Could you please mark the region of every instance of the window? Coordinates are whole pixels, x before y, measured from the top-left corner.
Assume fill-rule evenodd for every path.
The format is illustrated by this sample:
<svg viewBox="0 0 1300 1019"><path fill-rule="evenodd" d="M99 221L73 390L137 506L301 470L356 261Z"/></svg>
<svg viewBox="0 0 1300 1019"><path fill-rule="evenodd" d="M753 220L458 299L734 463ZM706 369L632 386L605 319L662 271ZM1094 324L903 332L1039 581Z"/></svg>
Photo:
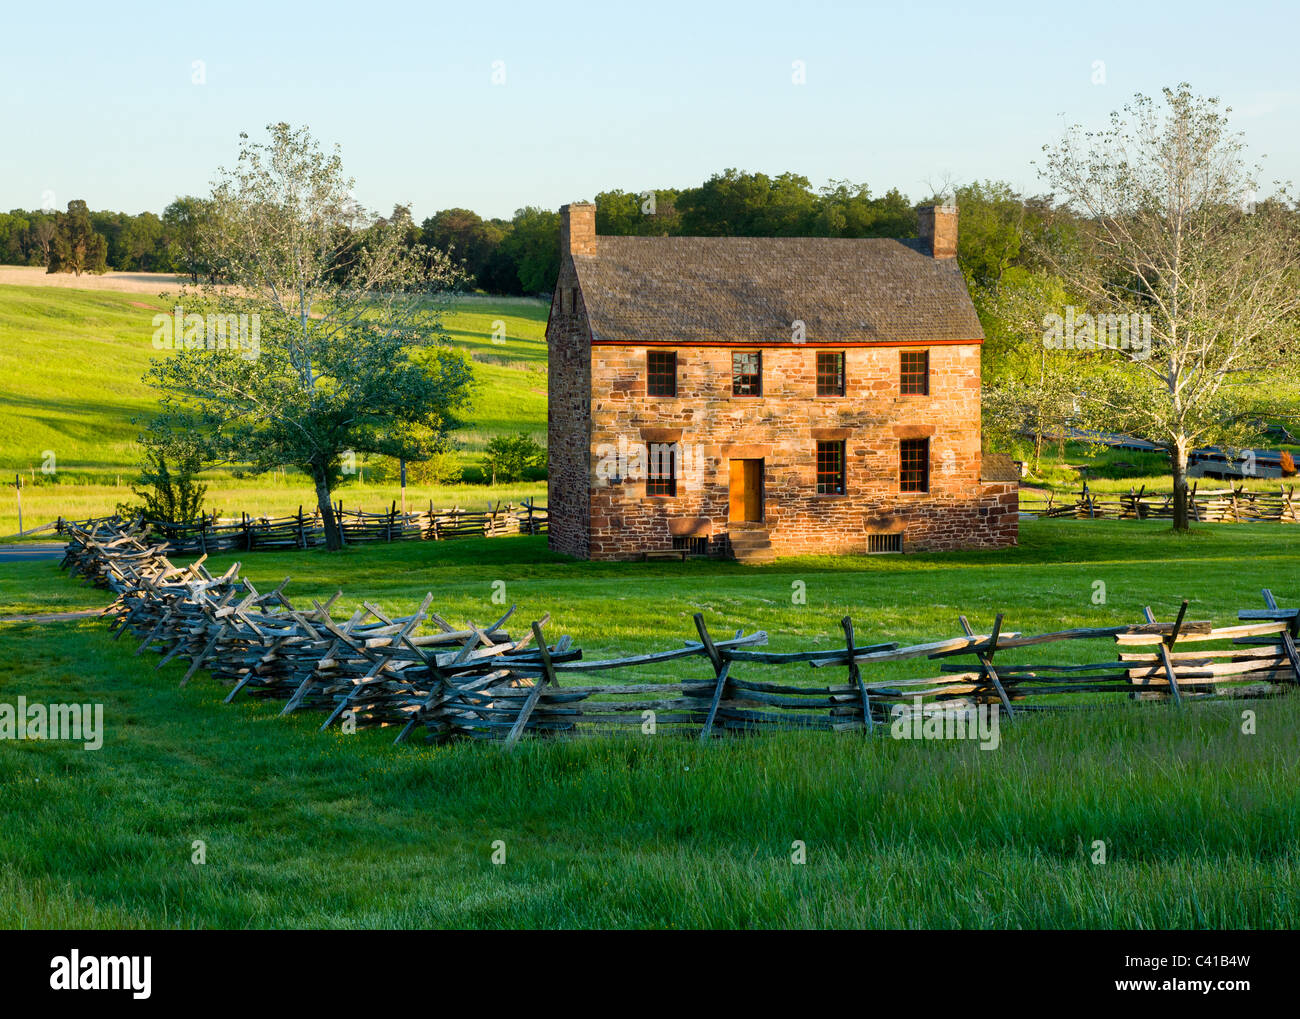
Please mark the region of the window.
<svg viewBox="0 0 1300 1019"><path fill-rule="evenodd" d="M733 352L733 396L761 396L761 351Z"/></svg>
<svg viewBox="0 0 1300 1019"><path fill-rule="evenodd" d="M818 352L816 356L816 396L843 396L845 392L845 356L842 352Z"/></svg>
<svg viewBox="0 0 1300 1019"><path fill-rule="evenodd" d="M672 536L672 546L674 550L684 550L688 556L707 556L709 537L705 536Z"/></svg>
<svg viewBox="0 0 1300 1019"><path fill-rule="evenodd" d="M929 439L905 439L900 442L900 490L904 492L929 492Z"/></svg>
<svg viewBox="0 0 1300 1019"><path fill-rule="evenodd" d="M928 350L903 350L900 356L900 391L904 394L929 395L928 377Z"/></svg>
<svg viewBox="0 0 1300 1019"><path fill-rule="evenodd" d="M675 444L665 443L650 443L649 448L649 462L646 486L646 495L657 497L672 497L677 495L676 465L677 461Z"/></svg>
<svg viewBox="0 0 1300 1019"><path fill-rule="evenodd" d="M902 549L903 536L901 532L889 532L885 533L872 533L868 535L868 554L901 553Z"/></svg>
<svg viewBox="0 0 1300 1019"><path fill-rule="evenodd" d="M817 495L845 495L845 443L841 441L817 441Z"/></svg>
<svg viewBox="0 0 1300 1019"><path fill-rule="evenodd" d="M676 397L677 393L676 362L676 353L672 351L653 351L648 351L647 366L647 395Z"/></svg>

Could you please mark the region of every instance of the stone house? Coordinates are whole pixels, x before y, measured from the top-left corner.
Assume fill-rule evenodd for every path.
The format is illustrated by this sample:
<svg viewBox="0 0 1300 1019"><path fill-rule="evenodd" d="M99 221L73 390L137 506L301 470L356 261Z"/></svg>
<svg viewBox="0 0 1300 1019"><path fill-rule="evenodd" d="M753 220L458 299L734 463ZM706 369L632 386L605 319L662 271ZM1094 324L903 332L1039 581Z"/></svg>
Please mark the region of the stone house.
<svg viewBox="0 0 1300 1019"><path fill-rule="evenodd" d="M1017 483L983 478L980 421L980 325L956 261L957 211L941 207L921 208L919 240L868 239L596 236L594 204L576 203L561 209L562 263L549 315L549 541L553 550L589 559L629 559L676 550L751 560L806 553L865 553L1009 545L1017 541Z"/></svg>

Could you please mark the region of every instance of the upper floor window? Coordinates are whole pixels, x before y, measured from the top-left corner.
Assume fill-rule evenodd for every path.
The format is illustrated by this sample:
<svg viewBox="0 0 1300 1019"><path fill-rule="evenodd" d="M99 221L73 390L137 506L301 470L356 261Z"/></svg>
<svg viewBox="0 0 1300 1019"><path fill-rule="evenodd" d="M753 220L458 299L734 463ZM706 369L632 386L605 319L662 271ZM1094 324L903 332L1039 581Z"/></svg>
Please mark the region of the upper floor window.
<svg viewBox="0 0 1300 1019"><path fill-rule="evenodd" d="M676 443L651 443L648 450L649 458L646 486L646 496L671 497L677 495L677 454Z"/></svg>
<svg viewBox="0 0 1300 1019"><path fill-rule="evenodd" d="M751 351L743 352L737 351L732 354L733 369L732 376L733 396L762 396L762 388L761 351Z"/></svg>
<svg viewBox="0 0 1300 1019"><path fill-rule="evenodd" d="M900 441L900 490L904 492L929 492L929 439L905 439Z"/></svg>
<svg viewBox="0 0 1300 1019"><path fill-rule="evenodd" d="M677 393L677 364L675 351L666 351L650 350L647 357L647 395L676 397Z"/></svg>
<svg viewBox="0 0 1300 1019"><path fill-rule="evenodd" d="M900 355L900 391L904 394L929 395L929 371L928 350L903 350Z"/></svg>
<svg viewBox="0 0 1300 1019"><path fill-rule="evenodd" d="M845 441L817 441L817 495L845 495Z"/></svg>
<svg viewBox="0 0 1300 1019"><path fill-rule="evenodd" d="M816 354L816 395L821 396L843 396L845 392L845 356L843 351L823 351Z"/></svg>

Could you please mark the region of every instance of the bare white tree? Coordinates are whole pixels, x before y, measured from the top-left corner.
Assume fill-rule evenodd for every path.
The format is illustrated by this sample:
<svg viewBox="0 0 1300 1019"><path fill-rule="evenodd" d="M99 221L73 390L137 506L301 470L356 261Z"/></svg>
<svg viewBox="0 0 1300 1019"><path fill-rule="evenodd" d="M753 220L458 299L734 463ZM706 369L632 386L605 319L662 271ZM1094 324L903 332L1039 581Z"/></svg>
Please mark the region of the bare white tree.
<svg viewBox="0 0 1300 1019"><path fill-rule="evenodd" d="M1295 379L1296 326L1300 305L1300 241L1295 214L1281 185L1268 201L1257 200L1257 168L1245 167L1243 136L1229 132L1226 111L1216 99L1197 97L1186 83L1163 92L1163 103L1139 94L1098 133L1072 128L1058 144L1046 146L1043 172L1064 208L1084 219L1077 244L1059 246L1047 256L1070 290L1085 297L1091 314L1149 316L1150 346L1141 341L1109 354L1119 362L1084 396L1116 428L1169 444L1174 477L1174 529L1188 529L1187 468L1190 449L1206 442L1237 445L1251 432L1247 425L1264 383Z"/></svg>

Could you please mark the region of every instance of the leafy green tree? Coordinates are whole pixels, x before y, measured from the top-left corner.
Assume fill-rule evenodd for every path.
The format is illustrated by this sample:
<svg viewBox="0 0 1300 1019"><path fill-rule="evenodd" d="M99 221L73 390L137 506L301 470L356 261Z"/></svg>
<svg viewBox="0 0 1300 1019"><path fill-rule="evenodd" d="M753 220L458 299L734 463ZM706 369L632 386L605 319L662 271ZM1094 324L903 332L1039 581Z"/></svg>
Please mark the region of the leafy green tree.
<svg viewBox="0 0 1300 1019"><path fill-rule="evenodd" d="M508 229L498 221L486 221L470 210L454 208L440 211L421 223L420 242L427 248L444 252L455 262L480 286L485 286L484 275L489 261L500 245Z"/></svg>
<svg viewBox="0 0 1300 1019"><path fill-rule="evenodd" d="M484 474L490 478L490 484L495 485L498 481L511 482L525 480L530 472L543 468L546 463L546 450L525 431L514 435L499 435L490 440L482 460Z"/></svg>
<svg viewBox="0 0 1300 1019"><path fill-rule="evenodd" d="M680 226L680 219L676 206L678 192L673 189L659 189L641 192L626 192L617 189L596 194L596 229L598 234L625 236L664 236L678 233Z"/></svg>
<svg viewBox="0 0 1300 1019"><path fill-rule="evenodd" d="M817 212L817 199L806 177L789 173L773 178L761 173L751 173L730 169L721 174L716 174L699 187L682 191L676 202L681 218L681 232L686 235L715 236L807 236L812 234Z"/></svg>
<svg viewBox="0 0 1300 1019"><path fill-rule="evenodd" d="M1009 446L1026 434L1032 439L1031 470L1038 474L1046 437L1054 435L1062 437L1075 418L1076 393L1088 387L1089 375L1104 369L1104 359L1054 347L1045 342L1043 322L1046 316L1059 313L1073 301L1058 278L1015 265L1004 268L996 289L971 288L986 333L982 387L984 433L993 445ZM997 355L990 365L989 352Z"/></svg>
<svg viewBox="0 0 1300 1019"><path fill-rule="evenodd" d="M312 477L329 549L342 547L331 493L354 458L368 454L421 460L435 452L458 422L456 415L468 402L473 375L467 358L449 347L442 317L459 276L447 259L406 245L406 222L372 220L351 198L353 181L344 175L339 153L325 154L307 132L282 123L270 126L267 143L243 141L236 168L220 171L201 247L219 259L230 286L183 287L179 302L186 315L246 315L260 330L253 350L244 342L237 351L206 343L186 344L152 363L147 378L163 392L159 428L198 437L206 462L238 464L255 474L294 464Z"/></svg>
<svg viewBox="0 0 1300 1019"><path fill-rule="evenodd" d="M560 222L558 213L534 207L527 207L516 211L510 233L502 240L501 249L515 264L520 287L527 294L549 294L554 288L558 275L560 262L559 241Z"/></svg>
<svg viewBox="0 0 1300 1019"><path fill-rule="evenodd" d="M143 462L140 477L132 486L132 491L139 501L134 503L119 503L117 513L124 518L142 519L148 523L189 523L201 517L208 486L197 481L195 476L202 470L202 454L199 446L179 436L156 433L142 437Z"/></svg>
<svg viewBox="0 0 1300 1019"><path fill-rule="evenodd" d="M58 218L50 252L50 261L47 269L49 273L64 271L80 276L81 272L102 273L107 269L107 243L104 237L95 231L91 222L90 213L84 200L73 200L68 203L67 212Z"/></svg>
<svg viewBox="0 0 1300 1019"><path fill-rule="evenodd" d="M164 242L164 229L162 221L156 214L147 211L129 218L124 228L121 244L122 261L117 268L141 271L164 271L170 263Z"/></svg>
<svg viewBox="0 0 1300 1019"><path fill-rule="evenodd" d="M459 484L464 480L462 467L452 443L445 443L442 447L433 452L425 460L405 462L408 485L427 487ZM401 460L385 456L369 466L367 473L369 478L378 484L399 484L401 479Z"/></svg>
<svg viewBox="0 0 1300 1019"><path fill-rule="evenodd" d="M812 233L816 236L860 238L888 237L901 238L915 236L917 228L917 215L911 201L894 188L879 198L872 198L868 186L844 181L832 181L822 188L817 198Z"/></svg>
<svg viewBox="0 0 1300 1019"><path fill-rule="evenodd" d="M213 208L210 200L192 196L183 196L176 199L166 207L162 216L163 240L171 269L189 276L192 283L197 285L202 277L212 277L214 270L209 255L203 248L203 237L214 230Z"/></svg>

